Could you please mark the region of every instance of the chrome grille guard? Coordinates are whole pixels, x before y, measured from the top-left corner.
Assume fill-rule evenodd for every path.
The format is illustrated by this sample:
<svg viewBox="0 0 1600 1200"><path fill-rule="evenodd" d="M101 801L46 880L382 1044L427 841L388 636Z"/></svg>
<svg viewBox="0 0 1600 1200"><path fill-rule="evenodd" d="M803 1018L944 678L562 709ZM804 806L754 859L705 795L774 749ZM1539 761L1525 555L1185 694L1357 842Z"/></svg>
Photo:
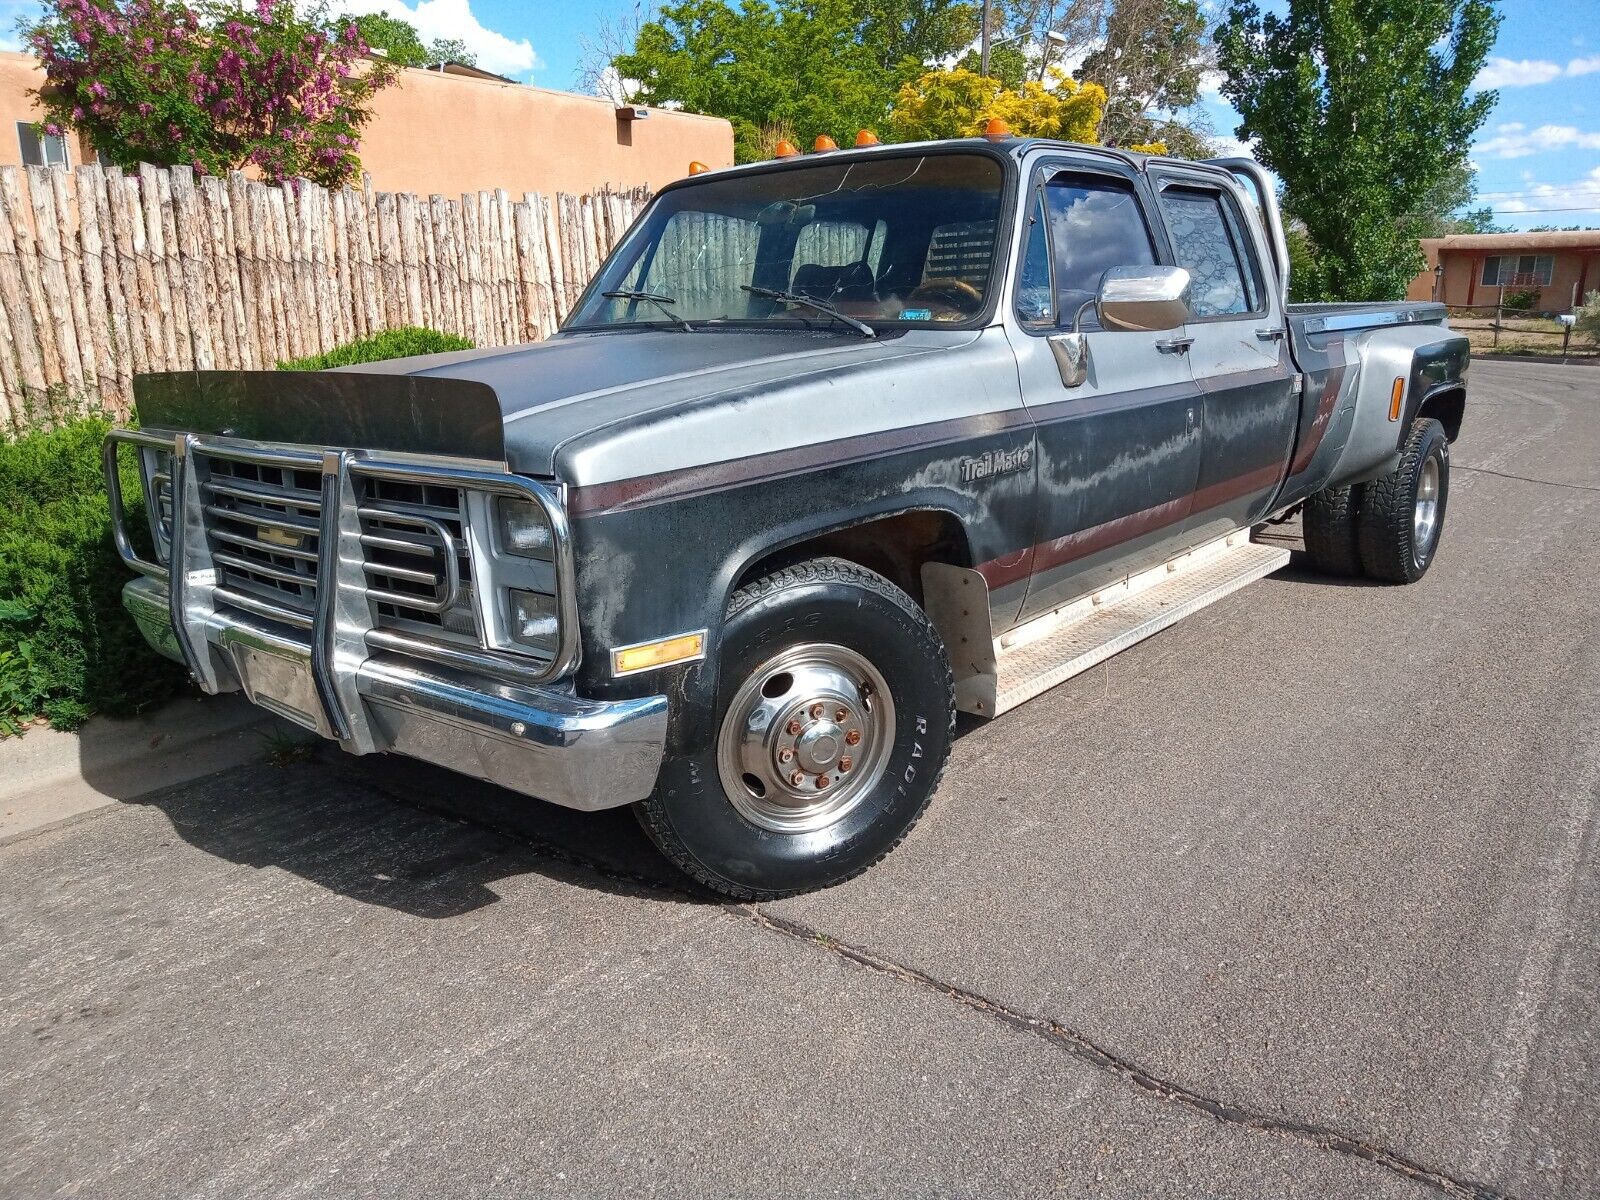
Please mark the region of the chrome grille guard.
<svg viewBox="0 0 1600 1200"><path fill-rule="evenodd" d="M235 619L230 613L277 623L301 638L329 734L341 741L370 741L355 681L360 664L375 650L396 653L516 684L535 684L563 677L575 668L580 654L570 529L557 491L545 483L475 465L391 459L367 452L272 445L178 432L117 429L106 438L104 458L114 543L125 564L136 572L166 582L173 629L187 665L204 690L215 693L233 687L208 649L208 632ZM558 617L557 648L549 659L444 641L375 625L372 602L396 599L370 582L365 549L372 537L362 524L379 510L361 500L359 484L369 479L461 489L464 538L476 578L489 568L487 498L506 495L539 504L553 531L554 592ZM219 490L196 470L196 461L209 458L320 476L320 496L315 503L315 574L296 571L290 585L311 599L311 610L236 587L240 543L253 540L236 528L223 528L221 558L213 543L221 519L240 524L236 508L223 518L207 513ZM166 564L141 559L129 538L120 480L118 450L123 444L171 453L172 522ZM310 556L312 500L299 490L288 498L231 482L223 487L252 494L247 502L263 506L247 519L261 526L292 525L305 542L283 548L302 558ZM423 516L414 523L442 548L438 593L420 603L411 593L398 598L419 611L447 609L461 594L456 538L439 521ZM271 562L252 559L248 569L272 583ZM482 605L495 604L494 589L478 578ZM386 520L410 520L383 505ZM479 519L466 524L472 505L480 505ZM275 555L281 548L259 542L256 548ZM289 505L287 521L276 506ZM141 457L141 480L149 478Z"/></svg>

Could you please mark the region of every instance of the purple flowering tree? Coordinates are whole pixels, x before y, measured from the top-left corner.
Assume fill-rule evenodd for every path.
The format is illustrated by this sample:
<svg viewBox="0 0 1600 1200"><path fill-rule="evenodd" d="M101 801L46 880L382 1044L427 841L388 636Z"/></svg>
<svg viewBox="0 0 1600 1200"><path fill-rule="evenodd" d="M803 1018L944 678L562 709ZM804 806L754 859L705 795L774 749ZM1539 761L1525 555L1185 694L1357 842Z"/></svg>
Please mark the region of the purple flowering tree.
<svg viewBox="0 0 1600 1200"><path fill-rule="evenodd" d="M220 0L48 0L43 17L24 31L27 43L40 58L47 80L38 92L47 133L80 130L107 160L128 168L142 161L164 165L185 164L211 175L253 166L270 182L302 176L330 187L348 182L359 172L359 131L370 114L370 97L393 80L393 67L370 57L354 23L336 32L321 11L299 14L292 0L258 0L251 9Z"/></svg>

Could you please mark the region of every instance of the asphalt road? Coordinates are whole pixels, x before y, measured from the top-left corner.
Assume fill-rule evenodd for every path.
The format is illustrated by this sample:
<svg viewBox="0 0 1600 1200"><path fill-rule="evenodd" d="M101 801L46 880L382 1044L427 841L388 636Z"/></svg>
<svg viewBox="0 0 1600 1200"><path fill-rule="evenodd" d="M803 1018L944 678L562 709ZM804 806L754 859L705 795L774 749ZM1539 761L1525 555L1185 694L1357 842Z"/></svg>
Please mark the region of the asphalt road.
<svg viewBox="0 0 1600 1200"><path fill-rule="evenodd" d="M583 818L402 762L340 759L237 770L0 843L0 1196L897 1196L1586 1197L1600 1193L1600 616L1600 369L1478 363L1437 564L1413 589L1342 585L1290 570L1253 586L959 741L943 787L919 830L887 861L855 883L778 905L729 908L685 895L623 812ZM415 807L420 799L473 815L471 823Z"/></svg>

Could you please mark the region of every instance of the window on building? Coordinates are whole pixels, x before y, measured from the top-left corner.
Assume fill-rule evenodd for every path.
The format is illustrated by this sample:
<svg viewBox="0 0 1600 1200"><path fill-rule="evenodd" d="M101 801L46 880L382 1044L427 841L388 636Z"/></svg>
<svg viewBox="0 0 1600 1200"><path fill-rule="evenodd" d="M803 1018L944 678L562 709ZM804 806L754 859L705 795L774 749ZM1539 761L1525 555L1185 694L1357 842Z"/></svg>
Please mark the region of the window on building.
<svg viewBox="0 0 1600 1200"><path fill-rule="evenodd" d="M1541 287L1550 285L1553 277L1553 255L1506 255L1486 257L1480 283L1485 286L1504 286Z"/></svg>
<svg viewBox="0 0 1600 1200"><path fill-rule="evenodd" d="M16 125L23 166L70 166L66 141L63 136L43 134L32 123L18 121Z"/></svg>

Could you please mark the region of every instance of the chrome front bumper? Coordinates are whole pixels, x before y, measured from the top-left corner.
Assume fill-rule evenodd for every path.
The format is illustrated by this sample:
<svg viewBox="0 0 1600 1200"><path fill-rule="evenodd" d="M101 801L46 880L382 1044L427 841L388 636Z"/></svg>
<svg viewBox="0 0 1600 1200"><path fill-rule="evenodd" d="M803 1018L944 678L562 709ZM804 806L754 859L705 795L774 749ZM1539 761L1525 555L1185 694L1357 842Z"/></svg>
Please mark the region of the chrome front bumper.
<svg viewBox="0 0 1600 1200"><path fill-rule="evenodd" d="M243 690L252 702L357 752L392 751L434 763L537 798L590 812L644 799L654 787L665 744L668 703L665 696L610 702L587 701L555 688L513 684L379 651L353 666L354 691L359 698L366 735L358 741L338 738L316 686L310 647L241 614L213 613L204 619L204 674L217 683L213 691ZM172 622L168 591L164 581L143 575L126 584L123 603L155 650L183 664L185 656Z"/></svg>

